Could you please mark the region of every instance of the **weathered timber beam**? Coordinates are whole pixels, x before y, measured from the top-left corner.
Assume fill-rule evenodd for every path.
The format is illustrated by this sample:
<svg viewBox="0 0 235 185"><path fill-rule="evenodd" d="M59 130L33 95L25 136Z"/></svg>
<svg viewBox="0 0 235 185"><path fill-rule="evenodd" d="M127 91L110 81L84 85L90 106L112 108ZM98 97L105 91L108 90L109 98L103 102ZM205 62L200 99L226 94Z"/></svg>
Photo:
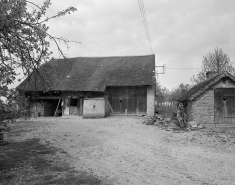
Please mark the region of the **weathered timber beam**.
<svg viewBox="0 0 235 185"><path fill-rule="evenodd" d="M47 97L34 97L34 99L60 99L62 97L49 96Z"/></svg>

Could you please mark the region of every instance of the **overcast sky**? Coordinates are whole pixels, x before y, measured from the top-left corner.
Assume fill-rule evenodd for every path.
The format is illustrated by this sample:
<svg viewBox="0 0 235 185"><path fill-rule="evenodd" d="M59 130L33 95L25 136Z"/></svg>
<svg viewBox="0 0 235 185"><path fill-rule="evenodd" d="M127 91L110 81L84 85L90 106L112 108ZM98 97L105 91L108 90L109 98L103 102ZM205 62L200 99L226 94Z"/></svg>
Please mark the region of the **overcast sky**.
<svg viewBox="0 0 235 185"><path fill-rule="evenodd" d="M212 50L217 46L230 56L232 62L235 61L235 0L144 0L145 9L155 57L156 65L160 66L165 64L167 68L196 68L200 69L202 61L202 57ZM82 42L82 44L70 44L70 49L68 50L61 45L68 57L93 56L115 56L144 55L151 54L147 41L141 17L137 0L51 0L52 4L48 10L47 15L53 15L57 12L70 6L76 7L78 11L60 18L50 20L48 23L49 28L49 33L55 36L62 37L72 40ZM197 69L166 69L165 74L159 75L159 80L162 86L169 88L175 87L182 83L190 83L190 78L198 72ZM54 44L52 44L50 49L54 52L53 56L57 59L58 53ZM42 0L31 0L37 4L41 4ZM161 73L161 68L156 69Z"/></svg>

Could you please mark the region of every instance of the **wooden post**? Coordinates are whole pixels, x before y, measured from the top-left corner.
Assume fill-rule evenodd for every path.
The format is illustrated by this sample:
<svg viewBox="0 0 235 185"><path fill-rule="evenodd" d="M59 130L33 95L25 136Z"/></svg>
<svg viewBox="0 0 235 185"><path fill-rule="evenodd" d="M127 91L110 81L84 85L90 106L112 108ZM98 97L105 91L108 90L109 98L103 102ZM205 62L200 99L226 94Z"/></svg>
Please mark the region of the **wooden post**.
<svg viewBox="0 0 235 185"><path fill-rule="evenodd" d="M57 107L55 111L54 116L55 117L57 112L60 101L62 98L60 98L58 102Z"/></svg>
<svg viewBox="0 0 235 185"><path fill-rule="evenodd" d="M110 103L108 99L107 98L107 103L109 107L109 108L111 111L110 112L110 116L113 112L114 114L114 112L113 108L112 108Z"/></svg>

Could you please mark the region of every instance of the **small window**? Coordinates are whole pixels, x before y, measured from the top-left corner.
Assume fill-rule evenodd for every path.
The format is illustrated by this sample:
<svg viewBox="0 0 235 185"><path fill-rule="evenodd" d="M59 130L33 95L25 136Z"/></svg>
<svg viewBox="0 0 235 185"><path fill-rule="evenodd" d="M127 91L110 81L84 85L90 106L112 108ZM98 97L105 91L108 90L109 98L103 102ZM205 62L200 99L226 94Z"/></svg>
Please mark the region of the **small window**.
<svg viewBox="0 0 235 185"><path fill-rule="evenodd" d="M70 101L70 106L77 106L78 99L71 98Z"/></svg>

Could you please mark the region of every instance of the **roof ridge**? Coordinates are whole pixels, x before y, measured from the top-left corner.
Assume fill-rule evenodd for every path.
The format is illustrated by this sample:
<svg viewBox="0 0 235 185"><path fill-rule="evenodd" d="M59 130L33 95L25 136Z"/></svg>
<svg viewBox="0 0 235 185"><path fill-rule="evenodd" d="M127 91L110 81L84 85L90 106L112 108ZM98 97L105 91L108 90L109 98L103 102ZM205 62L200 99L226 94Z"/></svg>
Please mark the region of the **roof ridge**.
<svg viewBox="0 0 235 185"><path fill-rule="evenodd" d="M69 60L70 59L85 58L117 58L132 57L142 57L155 56L155 54L151 54L147 55L129 55L123 56L125 55L121 56L82 56L76 57L66 58ZM60 60L65 60L67 59L61 58L54 58L54 57L51 59Z"/></svg>
<svg viewBox="0 0 235 185"><path fill-rule="evenodd" d="M82 57L63 59L53 59L48 63L50 67L46 70L40 69L43 74L45 73L45 78L49 79L51 83L51 89L64 91L62 90L87 91L85 90L94 91L104 91L107 85L120 86L129 86L150 85L154 85L153 73L155 65L155 55L146 55L142 56L138 56L100 57ZM34 90L33 81L37 81L37 87L39 90L43 86L43 82L40 82L38 79L34 80L33 78L32 82L28 82L24 89L30 90Z"/></svg>
<svg viewBox="0 0 235 185"><path fill-rule="evenodd" d="M222 71L224 72L218 73L214 75L202 82L196 85L191 88L181 96L178 99L178 101L182 101L187 100L187 99L192 100L200 95L204 92L210 87L216 83L221 79L224 77L228 77L235 82L235 77L233 75L226 71ZM200 94L199 92L200 90Z"/></svg>

